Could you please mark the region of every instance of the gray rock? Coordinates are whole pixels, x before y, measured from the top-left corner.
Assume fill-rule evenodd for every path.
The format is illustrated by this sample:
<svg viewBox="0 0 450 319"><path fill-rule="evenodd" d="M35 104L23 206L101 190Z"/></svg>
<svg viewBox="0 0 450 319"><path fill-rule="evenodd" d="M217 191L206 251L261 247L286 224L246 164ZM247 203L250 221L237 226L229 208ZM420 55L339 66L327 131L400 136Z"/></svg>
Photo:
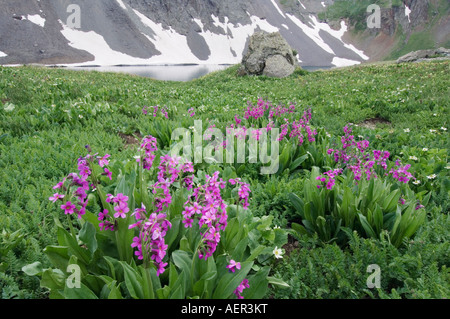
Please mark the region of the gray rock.
<svg viewBox="0 0 450 319"><path fill-rule="evenodd" d="M268 58L267 58L263 74L264 75L271 77L283 78L288 76L292 74L293 73L295 69L294 65L293 65L286 60L286 58L281 55L275 55Z"/></svg>
<svg viewBox="0 0 450 319"><path fill-rule="evenodd" d="M241 67L237 74L258 75L262 75L262 74L273 77L284 77L288 76L294 72L296 64L296 59L293 54L292 49L285 39L283 38L279 32L269 33L261 31L253 34L249 40L247 48L242 60Z"/></svg>
<svg viewBox="0 0 450 319"><path fill-rule="evenodd" d="M435 58L450 58L450 49L443 48L441 47L442 48L425 50L414 51L407 54L401 57L397 60L397 63L418 62Z"/></svg>

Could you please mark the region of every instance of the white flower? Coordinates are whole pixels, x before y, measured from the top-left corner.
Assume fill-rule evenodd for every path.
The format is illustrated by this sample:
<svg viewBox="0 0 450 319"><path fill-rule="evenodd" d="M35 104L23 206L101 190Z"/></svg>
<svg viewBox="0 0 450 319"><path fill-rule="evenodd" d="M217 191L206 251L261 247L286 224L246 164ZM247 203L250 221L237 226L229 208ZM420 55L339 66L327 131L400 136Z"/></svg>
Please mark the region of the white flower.
<svg viewBox="0 0 450 319"><path fill-rule="evenodd" d="M428 150L428 148L423 148L422 150L423 152L427 152Z"/></svg>
<svg viewBox="0 0 450 319"><path fill-rule="evenodd" d="M432 115L436 117L437 115L437 113L435 113Z"/></svg>
<svg viewBox="0 0 450 319"><path fill-rule="evenodd" d="M419 180L414 180L416 181L412 182L413 184L418 185L422 182Z"/></svg>
<svg viewBox="0 0 450 319"><path fill-rule="evenodd" d="M450 165L448 165L444 168L449 169L450 169Z"/></svg>
<svg viewBox="0 0 450 319"><path fill-rule="evenodd" d="M276 246L274 250L273 249L273 253L275 257L275 258L279 259L284 257L282 255L283 253L281 249L280 249Z"/></svg>
<svg viewBox="0 0 450 319"><path fill-rule="evenodd" d="M434 174L430 175L426 177L431 180L431 179L435 179L437 176Z"/></svg>
<svg viewBox="0 0 450 319"><path fill-rule="evenodd" d="M447 131L447 128L443 127L441 127L441 130L446 131Z"/></svg>
<svg viewBox="0 0 450 319"><path fill-rule="evenodd" d="M437 131L434 129L430 129L430 131L429 129L430 133L435 133Z"/></svg>
<svg viewBox="0 0 450 319"><path fill-rule="evenodd" d="M411 160L415 160L416 161L419 159L415 156L409 156L410 161Z"/></svg>
<svg viewBox="0 0 450 319"><path fill-rule="evenodd" d="M276 229L280 229L280 226L274 226L273 230L274 229L275 230Z"/></svg>
<svg viewBox="0 0 450 319"><path fill-rule="evenodd" d="M411 129L408 128L404 129L405 134L406 133L409 133L411 131L409 130Z"/></svg>

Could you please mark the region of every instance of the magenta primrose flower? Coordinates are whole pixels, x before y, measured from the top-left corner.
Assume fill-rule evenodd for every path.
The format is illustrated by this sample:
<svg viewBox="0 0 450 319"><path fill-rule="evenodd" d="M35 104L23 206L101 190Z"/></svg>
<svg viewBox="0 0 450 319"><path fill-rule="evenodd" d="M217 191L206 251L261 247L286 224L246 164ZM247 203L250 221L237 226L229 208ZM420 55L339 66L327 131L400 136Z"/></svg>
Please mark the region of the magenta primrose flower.
<svg viewBox="0 0 450 319"><path fill-rule="evenodd" d="M64 213L67 215L68 213L69 215L73 214L76 208L76 206L69 201L64 204L60 206L63 211L64 209Z"/></svg>
<svg viewBox="0 0 450 319"><path fill-rule="evenodd" d="M229 272L233 272L234 273L236 269L241 269L241 265L240 262L237 262L233 260L230 260L230 262L228 266L225 268L229 269Z"/></svg>
<svg viewBox="0 0 450 319"><path fill-rule="evenodd" d="M121 202L119 205L114 207L114 209L116 212L114 215L115 218L120 218L118 217L125 219L126 217L126 215L129 211L128 204L125 202Z"/></svg>
<svg viewBox="0 0 450 319"><path fill-rule="evenodd" d="M99 166L103 168L105 166L109 164L108 158L111 156L108 154L106 154L102 157L97 156L99 157L97 157Z"/></svg>
<svg viewBox="0 0 450 319"><path fill-rule="evenodd" d="M57 200L62 199L66 196L62 194L55 193L55 194L52 195L54 196L49 197L49 200L53 202L54 204Z"/></svg>

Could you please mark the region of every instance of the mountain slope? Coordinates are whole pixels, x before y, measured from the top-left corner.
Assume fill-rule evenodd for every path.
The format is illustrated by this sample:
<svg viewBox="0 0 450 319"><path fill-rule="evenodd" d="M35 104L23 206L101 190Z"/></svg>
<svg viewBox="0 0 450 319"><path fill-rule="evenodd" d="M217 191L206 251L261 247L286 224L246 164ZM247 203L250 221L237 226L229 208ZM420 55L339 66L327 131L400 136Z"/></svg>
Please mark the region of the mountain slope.
<svg viewBox="0 0 450 319"><path fill-rule="evenodd" d="M304 65L324 66L356 64L368 59L363 52L342 41L342 37L347 28L344 22L335 32L327 24L317 21L316 12L326 8L313 1L298 2L294 5L284 6L274 0L243 1L235 0L210 0L206 1L194 0L99 0L95 1L77 0L33 0L27 1L3 0L0 7L0 64L20 64L24 63L112 65L123 64L165 64L184 63L207 64L232 64L240 62L248 37L259 29L269 32L279 31L299 54L299 62ZM67 10L72 3L80 7L80 28L69 27L72 12Z"/></svg>
<svg viewBox="0 0 450 319"><path fill-rule="evenodd" d="M379 52L389 41L394 42L389 35L384 39L375 35L373 31L366 31L362 33L348 32L354 29L351 19L319 19L339 2L331 0L264 0L252 1L230 0L69 0L30 0L26 1L2 0L0 4L0 64L22 64L26 63L91 65L184 64L234 64L240 62L249 36L258 30L273 32L279 31L297 53L300 65L317 66L340 66L357 64L371 59L375 60L387 53ZM72 26L74 14L73 5L79 6L79 26ZM421 12L411 5L411 17ZM418 0L405 0L417 4Z"/></svg>

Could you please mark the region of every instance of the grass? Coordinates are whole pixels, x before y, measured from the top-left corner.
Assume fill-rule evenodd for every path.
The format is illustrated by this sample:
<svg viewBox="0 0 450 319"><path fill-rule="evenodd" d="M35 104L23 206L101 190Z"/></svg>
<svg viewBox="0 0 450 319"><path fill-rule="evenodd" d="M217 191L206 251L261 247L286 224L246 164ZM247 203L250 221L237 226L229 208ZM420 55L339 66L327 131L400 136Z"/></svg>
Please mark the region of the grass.
<svg viewBox="0 0 450 319"><path fill-rule="evenodd" d="M448 162L449 133L440 128L449 128L449 61L413 64L402 64L383 63L309 73L299 70L285 80L265 77L236 76L237 65L190 82L157 81L131 75L30 67L0 68L0 210L0 243L0 291L2 298L46 298L46 293L35 278L25 276L21 269L24 265L37 261L49 264L41 250L46 246L57 243L52 219L59 213L48 200L52 193L52 187L60 178L76 168L76 158L84 153L84 146L88 144L101 154L108 153L118 160L126 160L134 155L137 147L124 140L124 136L144 136L154 131L158 121L142 114L142 106L165 105L169 111L168 127L190 127L194 121L186 115L189 108L195 108L197 119L224 126L232 122L235 114L241 114L248 101L255 103L259 96L276 104L296 103L300 108L313 107L313 126L325 128L332 136L341 136L344 124L356 123L355 134L366 136L375 147L384 148L399 156L404 152L425 148L444 151L439 158ZM426 267L408 270L405 278L423 278L422 287L392 279L384 290L385 296L394 296L393 288L416 289L416 296L440 296L449 292L444 279L448 277L448 260L434 260L430 257ZM422 240L428 245L426 249L448 252L448 218L440 217L449 198L445 187L435 203L428 222L420 231ZM286 218L290 218L291 210L281 208L286 199L282 194L269 198L263 194L268 189L294 189L295 179L289 178L264 185L253 185L258 203L254 206L275 211L277 223L286 225ZM329 254L341 254L343 264L358 259L355 251L309 244L310 239L302 239L299 245L312 253L311 268L324 269ZM330 279L320 282L309 282L303 296L292 291L272 292L276 297L285 298L332 296L332 293L320 295L306 292L321 289L339 291L341 282ZM377 246L380 264L394 254L403 263L417 255L419 251L394 250ZM296 274L296 253L280 262L278 270L286 276L292 272ZM358 125L369 119L383 119L373 129ZM337 261L336 276L352 269L340 268ZM352 278L348 277L346 282L347 292L352 290ZM431 239L438 228L441 234L438 240ZM400 295L413 298L413 293L399 291ZM402 269L392 271L392 277L400 276ZM364 249L378 244L368 240ZM425 273L432 270L436 277L426 277ZM434 157L430 157L428 167L433 167ZM358 272L364 273L362 260ZM445 172L445 167L431 168ZM290 282L294 288L300 281ZM435 288L437 281L444 282Z"/></svg>

